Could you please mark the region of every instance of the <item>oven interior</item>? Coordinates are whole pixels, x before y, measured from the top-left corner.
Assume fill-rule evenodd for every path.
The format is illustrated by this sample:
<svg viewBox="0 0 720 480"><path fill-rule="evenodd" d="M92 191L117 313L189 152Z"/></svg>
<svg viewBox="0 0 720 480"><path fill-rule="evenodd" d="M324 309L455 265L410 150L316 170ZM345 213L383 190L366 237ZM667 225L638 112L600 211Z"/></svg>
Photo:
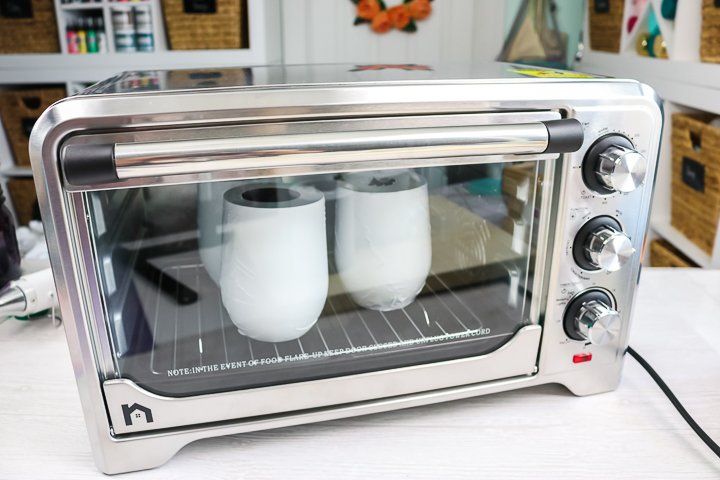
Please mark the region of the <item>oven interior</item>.
<svg viewBox="0 0 720 480"><path fill-rule="evenodd" d="M555 160L472 163L391 171L343 172L265 179L116 189L83 193L94 250L96 268L114 357L115 377L131 379L150 392L177 397L250 388L389 369L487 354L506 344L521 327L541 321L530 306L542 295L534 295L539 230L548 222L541 198L552 195L550 181L542 181ZM312 206L320 196L325 207L313 217L281 217L273 223L265 218ZM282 323L299 315L311 319L298 329L296 324L268 330L268 322ZM347 272L368 269L369 286ZM292 195L301 195L311 203L293 205ZM317 305L307 306L310 296Z"/></svg>

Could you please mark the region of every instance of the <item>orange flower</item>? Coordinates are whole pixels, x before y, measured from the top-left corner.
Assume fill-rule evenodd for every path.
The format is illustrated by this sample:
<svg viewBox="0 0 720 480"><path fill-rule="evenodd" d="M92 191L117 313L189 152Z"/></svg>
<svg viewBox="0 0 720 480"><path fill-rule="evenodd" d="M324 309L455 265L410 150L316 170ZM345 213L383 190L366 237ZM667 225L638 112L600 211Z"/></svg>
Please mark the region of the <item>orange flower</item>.
<svg viewBox="0 0 720 480"><path fill-rule="evenodd" d="M357 16L365 20L372 20L380 11L380 6L377 0L360 0L357 5Z"/></svg>
<svg viewBox="0 0 720 480"><path fill-rule="evenodd" d="M387 12L388 11L380 11L372 20L371 27L374 32L379 33L385 33L389 31L392 27L392 23Z"/></svg>
<svg viewBox="0 0 720 480"><path fill-rule="evenodd" d="M422 20L428 17L432 11L432 7L429 0L412 0L408 5L409 12L411 17L416 20Z"/></svg>
<svg viewBox="0 0 720 480"><path fill-rule="evenodd" d="M407 26L411 19L408 7L404 4L390 8L387 12L390 20L393 26L398 29L401 30Z"/></svg>

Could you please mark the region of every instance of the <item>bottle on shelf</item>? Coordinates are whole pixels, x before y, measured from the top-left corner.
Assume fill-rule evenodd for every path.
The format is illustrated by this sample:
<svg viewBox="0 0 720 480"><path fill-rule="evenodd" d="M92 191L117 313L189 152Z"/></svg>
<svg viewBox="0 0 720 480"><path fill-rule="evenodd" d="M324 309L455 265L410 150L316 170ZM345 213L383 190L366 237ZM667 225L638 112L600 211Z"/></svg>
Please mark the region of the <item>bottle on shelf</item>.
<svg viewBox="0 0 720 480"><path fill-rule="evenodd" d="M67 52L70 54L75 54L79 53L78 48L78 38L74 22L68 21L66 27L66 32Z"/></svg>
<svg viewBox="0 0 720 480"><path fill-rule="evenodd" d="M135 33L136 46L138 52L152 52L154 49L154 43L152 21L151 13L149 5L134 6L133 8Z"/></svg>
<svg viewBox="0 0 720 480"><path fill-rule="evenodd" d="M87 44L87 53L98 53L98 45L96 27L94 18L92 17L88 17L86 22L87 28L86 40Z"/></svg>
<svg viewBox="0 0 720 480"><path fill-rule="evenodd" d="M102 17L98 17L96 23L96 33L98 49L98 53L107 53L108 51L107 37L105 31L104 20Z"/></svg>
<svg viewBox="0 0 720 480"><path fill-rule="evenodd" d="M77 29L76 31L78 39L77 38L78 52L76 53L84 54L88 53L87 44L87 31L82 18L78 18L77 23Z"/></svg>
<svg viewBox="0 0 720 480"><path fill-rule="evenodd" d="M116 7L111 10L112 14L112 21L114 33L115 49L117 53L131 53L137 51L135 31L133 17L133 10L129 7Z"/></svg>

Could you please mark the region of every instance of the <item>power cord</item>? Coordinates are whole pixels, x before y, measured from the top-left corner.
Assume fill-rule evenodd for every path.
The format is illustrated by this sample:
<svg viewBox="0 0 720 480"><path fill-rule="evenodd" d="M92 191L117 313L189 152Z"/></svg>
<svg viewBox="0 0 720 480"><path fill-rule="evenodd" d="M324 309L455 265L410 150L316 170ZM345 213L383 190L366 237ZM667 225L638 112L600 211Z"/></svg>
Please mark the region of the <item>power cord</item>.
<svg viewBox="0 0 720 480"><path fill-rule="evenodd" d="M716 456L720 457L720 447L698 424L686 410L678 399L667 385L646 360L631 347L629 345L625 353L630 354L647 372L670 401L677 411L692 429Z"/></svg>

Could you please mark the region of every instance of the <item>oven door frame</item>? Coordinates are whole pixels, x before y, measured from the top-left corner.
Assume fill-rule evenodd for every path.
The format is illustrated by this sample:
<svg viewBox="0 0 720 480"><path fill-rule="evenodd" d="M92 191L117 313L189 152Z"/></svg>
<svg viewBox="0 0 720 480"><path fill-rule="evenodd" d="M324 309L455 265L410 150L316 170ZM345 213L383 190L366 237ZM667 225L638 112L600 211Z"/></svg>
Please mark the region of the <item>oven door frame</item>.
<svg viewBox="0 0 720 480"><path fill-rule="evenodd" d="M484 355L405 367L264 387L184 397L163 396L147 391L131 380L119 376L102 286L95 267L99 261L93 242L89 214L87 192L115 188L128 188L277 176L298 175L379 168L374 162L341 163L274 170L221 171L164 177L136 178L121 181L119 185L99 185L67 192L66 197L74 222L80 277L86 280L82 294L88 314L106 406L114 434L119 435L301 411L436 390L459 386L536 374L542 329L540 319L546 296L544 281L549 256L540 252L550 252L550 227L555 216L555 175L562 165L558 154L533 154L529 155L492 155L389 162L383 162L383 168L409 168L455 164L511 163L532 161L543 162L543 184L548 190L542 193L538 223L533 284L533 294L529 312L530 325L521 328L498 349ZM430 125L496 125L559 119L562 115L556 111L536 111L383 118L371 118L323 122L323 129L352 131L356 129L405 127L412 128ZM141 139L160 132L91 134L74 137L71 141L81 144L131 138ZM278 123L219 128L226 133L230 131L271 135ZM134 406L150 409L152 422L128 422L127 411ZM289 122L281 124L284 130L298 132L318 129L310 122ZM166 138L188 135L187 129L165 131Z"/></svg>

